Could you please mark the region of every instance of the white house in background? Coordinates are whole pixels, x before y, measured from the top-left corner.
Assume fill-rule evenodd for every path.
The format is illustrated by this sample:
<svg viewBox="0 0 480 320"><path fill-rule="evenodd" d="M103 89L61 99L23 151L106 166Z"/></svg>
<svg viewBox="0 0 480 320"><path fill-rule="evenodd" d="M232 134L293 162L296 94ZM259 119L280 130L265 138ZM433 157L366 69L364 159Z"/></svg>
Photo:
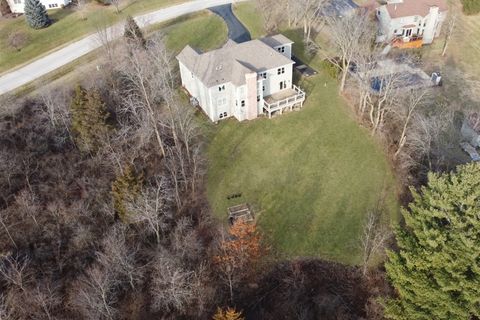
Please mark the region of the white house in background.
<svg viewBox="0 0 480 320"><path fill-rule="evenodd" d="M293 42L281 34L276 36L240 43L229 40L222 48L208 52L202 53L187 45L177 57L179 62L182 85L196 101L211 120L216 122L233 116L240 121L254 119L263 114L270 116L292 110L301 108L305 99L305 93L292 83L293 67L295 62L291 60Z"/></svg>
<svg viewBox="0 0 480 320"><path fill-rule="evenodd" d="M61 8L71 3L71 0L40 0L40 2L44 5L47 10L52 9L56 9ZM24 13L24 10L25 0L6 0L9 5L12 12L13 13Z"/></svg>
<svg viewBox="0 0 480 320"><path fill-rule="evenodd" d="M376 39L380 42L390 42L396 38L406 42L414 40L422 40L422 44L428 44L432 43L434 39L440 35L442 25L446 18L448 7L446 0L387 0L387 4L381 6L377 9L376 13L379 23L379 37Z"/></svg>

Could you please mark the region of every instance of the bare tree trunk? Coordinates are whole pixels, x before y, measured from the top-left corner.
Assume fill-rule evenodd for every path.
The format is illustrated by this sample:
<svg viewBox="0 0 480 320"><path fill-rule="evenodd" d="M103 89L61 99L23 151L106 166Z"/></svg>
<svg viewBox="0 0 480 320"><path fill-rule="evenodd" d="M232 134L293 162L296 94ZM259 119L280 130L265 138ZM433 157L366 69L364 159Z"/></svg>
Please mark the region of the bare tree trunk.
<svg viewBox="0 0 480 320"><path fill-rule="evenodd" d="M442 53L442 57L445 56L449 43L453 34L455 28L457 16L454 12L450 18L444 43Z"/></svg>

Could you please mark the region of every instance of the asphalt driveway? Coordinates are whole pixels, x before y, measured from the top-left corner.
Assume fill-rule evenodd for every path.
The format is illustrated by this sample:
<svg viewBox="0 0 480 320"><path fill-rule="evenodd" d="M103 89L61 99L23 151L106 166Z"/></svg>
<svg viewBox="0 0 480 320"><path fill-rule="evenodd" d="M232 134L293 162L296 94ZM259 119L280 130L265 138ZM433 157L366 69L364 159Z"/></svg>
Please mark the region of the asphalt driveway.
<svg viewBox="0 0 480 320"><path fill-rule="evenodd" d="M219 16L224 19L228 27L228 38L238 43L245 42L251 40L251 36L249 32L246 28L237 18L233 13L231 4L222 5L210 8L209 10L213 12Z"/></svg>

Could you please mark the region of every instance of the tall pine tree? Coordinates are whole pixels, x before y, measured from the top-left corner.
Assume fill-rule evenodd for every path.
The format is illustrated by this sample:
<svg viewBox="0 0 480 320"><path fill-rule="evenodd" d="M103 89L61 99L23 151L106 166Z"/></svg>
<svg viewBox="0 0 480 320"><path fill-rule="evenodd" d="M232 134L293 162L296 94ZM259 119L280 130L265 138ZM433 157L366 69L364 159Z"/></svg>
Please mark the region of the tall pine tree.
<svg viewBox="0 0 480 320"><path fill-rule="evenodd" d="M388 319L423 320L467 320L480 318L480 164L470 164L458 167L456 172L440 175L430 173L428 185L422 188L420 192L412 191L414 199L407 210L403 210L406 228L397 230L396 237L400 252L390 252L386 267L388 276L398 295L397 299L387 301L385 313Z"/></svg>
<svg viewBox="0 0 480 320"><path fill-rule="evenodd" d="M131 15L127 16L125 25L124 36L129 42L134 44L140 47L145 48L146 44L146 41L142 32L140 28Z"/></svg>
<svg viewBox="0 0 480 320"><path fill-rule="evenodd" d="M35 29L39 29L47 27L51 22L46 11L45 5L41 4L39 0L26 0L25 2L24 11L27 23L31 28Z"/></svg>
<svg viewBox="0 0 480 320"><path fill-rule="evenodd" d="M127 222L129 213L126 207L126 203L130 201L134 201L140 193L143 182L143 174L137 174L134 169L133 166L129 165L125 169L121 175L117 176L116 180L112 184L112 190L111 192L113 200L114 208L116 213L122 221Z"/></svg>
<svg viewBox="0 0 480 320"><path fill-rule="evenodd" d="M106 122L108 115L105 105L101 99L100 94L95 90L88 91L78 85L75 89L74 97L71 104L72 124L72 131L78 147L85 152L96 152L102 145L110 130L109 126Z"/></svg>

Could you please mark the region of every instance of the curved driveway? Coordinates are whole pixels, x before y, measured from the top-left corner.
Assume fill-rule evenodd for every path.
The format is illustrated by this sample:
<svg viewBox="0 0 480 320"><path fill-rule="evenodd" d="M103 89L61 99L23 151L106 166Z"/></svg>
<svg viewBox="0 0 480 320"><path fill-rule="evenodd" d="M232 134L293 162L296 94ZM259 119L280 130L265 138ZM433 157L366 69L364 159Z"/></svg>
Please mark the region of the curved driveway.
<svg viewBox="0 0 480 320"><path fill-rule="evenodd" d="M215 7L210 8L209 10L220 16L226 23L228 27L228 37L234 41L238 43L245 42L251 40L251 36L248 30L238 19L233 13L231 4L226 4L228 5L223 5Z"/></svg>
<svg viewBox="0 0 480 320"><path fill-rule="evenodd" d="M7 73L0 77L0 95L20 87L58 68L63 66L100 47L101 43L100 38L98 34L92 34L80 40L74 42L31 63L11 72ZM159 23L188 14L203 10L208 8L248 0L195 0L155 11L150 13L135 17L135 19L142 28L154 23ZM123 23L120 23L108 28L104 34L111 40L118 38L123 34Z"/></svg>

